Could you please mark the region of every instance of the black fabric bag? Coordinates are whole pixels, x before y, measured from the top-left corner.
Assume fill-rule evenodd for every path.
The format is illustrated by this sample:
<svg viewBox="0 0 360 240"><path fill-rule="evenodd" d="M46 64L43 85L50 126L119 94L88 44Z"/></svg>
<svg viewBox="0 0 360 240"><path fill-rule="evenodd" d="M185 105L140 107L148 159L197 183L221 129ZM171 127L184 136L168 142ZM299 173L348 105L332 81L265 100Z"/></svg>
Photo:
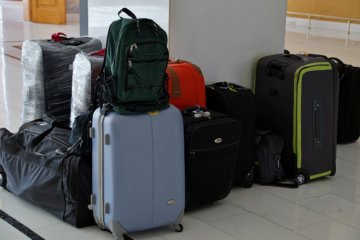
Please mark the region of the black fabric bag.
<svg viewBox="0 0 360 240"><path fill-rule="evenodd" d="M297 182L287 183L280 183L286 180L286 175L283 168L281 163L282 155L284 147L284 140L281 136L274 133L273 134L271 130L265 131L258 130L256 142L257 142L255 168L255 181L260 184L265 185L269 185L286 187L291 188L297 188L298 186Z"/></svg>
<svg viewBox="0 0 360 240"><path fill-rule="evenodd" d="M206 86L207 107L212 110L225 114L232 118L239 120L242 127L241 132L237 133L241 136L240 142L239 151L234 184L246 187L251 187L253 184L255 149L255 136L256 128L255 124L256 116L255 97L250 88L249 89L233 83L221 82Z"/></svg>
<svg viewBox="0 0 360 240"><path fill-rule="evenodd" d="M354 142L358 140L360 135L360 72L360 68L345 64L341 60L337 58L328 58L336 64L339 72L340 81L339 98L338 122L338 126L337 143L349 143Z"/></svg>
<svg viewBox="0 0 360 240"><path fill-rule="evenodd" d="M186 193L186 209L188 210L200 205L214 202L225 198L230 192L233 184L240 138L241 124L237 120L226 117L225 115L204 109L198 109L194 108L184 110L183 114L184 118L185 144L185 171Z"/></svg>
<svg viewBox="0 0 360 240"><path fill-rule="evenodd" d="M54 215L54 216L77 227L84 227L94 224L93 214L88 208L92 189L91 182L92 178L91 171L91 160L82 155L79 148L82 142L81 138L74 144L70 146L68 142L71 130L60 126L56 122L45 119L41 119L26 123L20 127L19 131L14 134L5 129L0 129L0 172L3 179L1 184L7 190L27 201L32 203Z"/></svg>

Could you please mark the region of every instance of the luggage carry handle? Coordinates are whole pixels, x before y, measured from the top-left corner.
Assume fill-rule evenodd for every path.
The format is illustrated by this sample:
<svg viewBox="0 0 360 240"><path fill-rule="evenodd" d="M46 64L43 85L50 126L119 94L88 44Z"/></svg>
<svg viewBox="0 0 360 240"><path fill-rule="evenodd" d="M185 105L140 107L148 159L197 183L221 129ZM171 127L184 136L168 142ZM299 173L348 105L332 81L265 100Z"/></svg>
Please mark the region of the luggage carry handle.
<svg viewBox="0 0 360 240"><path fill-rule="evenodd" d="M321 139L320 122L320 104L318 100L314 100L313 105L313 134L314 144L317 148L321 143Z"/></svg>
<svg viewBox="0 0 360 240"><path fill-rule="evenodd" d="M284 54L283 56L285 57L294 59L302 61L307 61L309 60L305 57L300 56L296 54Z"/></svg>
<svg viewBox="0 0 360 240"><path fill-rule="evenodd" d="M285 69L288 65L287 63L276 61L270 61L267 67L269 69L268 76L275 77L280 78L278 79L283 79L284 77L284 73ZM295 55L293 56L298 56L296 55Z"/></svg>
<svg viewBox="0 0 360 240"><path fill-rule="evenodd" d="M122 18L124 17L121 17L121 13L125 13L126 14L133 19L137 19L136 15L130 10L127 8L122 8L118 13L118 15L121 19Z"/></svg>

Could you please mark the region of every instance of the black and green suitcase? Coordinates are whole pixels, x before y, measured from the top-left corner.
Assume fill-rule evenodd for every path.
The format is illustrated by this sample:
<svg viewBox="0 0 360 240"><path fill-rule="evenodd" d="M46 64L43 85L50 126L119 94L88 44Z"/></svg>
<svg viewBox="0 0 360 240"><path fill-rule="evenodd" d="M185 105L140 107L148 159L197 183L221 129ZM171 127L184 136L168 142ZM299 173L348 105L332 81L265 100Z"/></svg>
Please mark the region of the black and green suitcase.
<svg viewBox="0 0 360 240"><path fill-rule="evenodd" d="M280 54L261 58L258 63L256 70L256 77L254 86L257 106L257 124L259 128L272 129L284 137L285 145L282 162L288 177L296 179L299 184L325 176L333 176L336 171L337 118L339 82L336 66L332 63L322 58L310 57L302 55Z"/></svg>

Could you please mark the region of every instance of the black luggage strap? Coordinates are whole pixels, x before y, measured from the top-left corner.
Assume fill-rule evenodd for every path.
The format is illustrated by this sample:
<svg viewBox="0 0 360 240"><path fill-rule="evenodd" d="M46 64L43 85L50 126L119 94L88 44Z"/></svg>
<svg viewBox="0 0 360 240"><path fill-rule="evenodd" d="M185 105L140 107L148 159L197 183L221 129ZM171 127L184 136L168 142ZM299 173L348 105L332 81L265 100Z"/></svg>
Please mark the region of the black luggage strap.
<svg viewBox="0 0 360 240"><path fill-rule="evenodd" d="M269 184L267 185L270 186L279 187L288 188L295 189L299 187L299 184L294 180L290 180L290 182L277 182Z"/></svg>
<svg viewBox="0 0 360 240"><path fill-rule="evenodd" d="M123 240L135 240L129 236L130 235L124 234L123 235Z"/></svg>
<svg viewBox="0 0 360 240"><path fill-rule="evenodd" d="M0 182L0 186L4 188L5 189L6 189L7 181L6 174L4 170L0 164L0 174L2 178Z"/></svg>

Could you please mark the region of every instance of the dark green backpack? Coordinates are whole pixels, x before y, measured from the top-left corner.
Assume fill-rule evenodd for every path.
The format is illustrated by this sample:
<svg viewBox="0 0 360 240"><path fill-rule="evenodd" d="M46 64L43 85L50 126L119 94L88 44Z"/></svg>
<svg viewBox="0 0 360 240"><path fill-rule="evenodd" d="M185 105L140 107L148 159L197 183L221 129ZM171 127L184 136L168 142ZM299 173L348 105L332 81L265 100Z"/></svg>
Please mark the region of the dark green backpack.
<svg viewBox="0 0 360 240"><path fill-rule="evenodd" d="M167 45L167 33L152 20L148 19L137 19L135 15L129 10L125 8L119 11L119 12L120 19L112 23L109 29L107 38L105 59L102 72L98 80L100 87L100 99L112 105L113 110L122 114L134 114L159 110L163 109L168 107L167 78L166 72L169 56ZM127 19L120 16L123 11L133 19Z"/></svg>

